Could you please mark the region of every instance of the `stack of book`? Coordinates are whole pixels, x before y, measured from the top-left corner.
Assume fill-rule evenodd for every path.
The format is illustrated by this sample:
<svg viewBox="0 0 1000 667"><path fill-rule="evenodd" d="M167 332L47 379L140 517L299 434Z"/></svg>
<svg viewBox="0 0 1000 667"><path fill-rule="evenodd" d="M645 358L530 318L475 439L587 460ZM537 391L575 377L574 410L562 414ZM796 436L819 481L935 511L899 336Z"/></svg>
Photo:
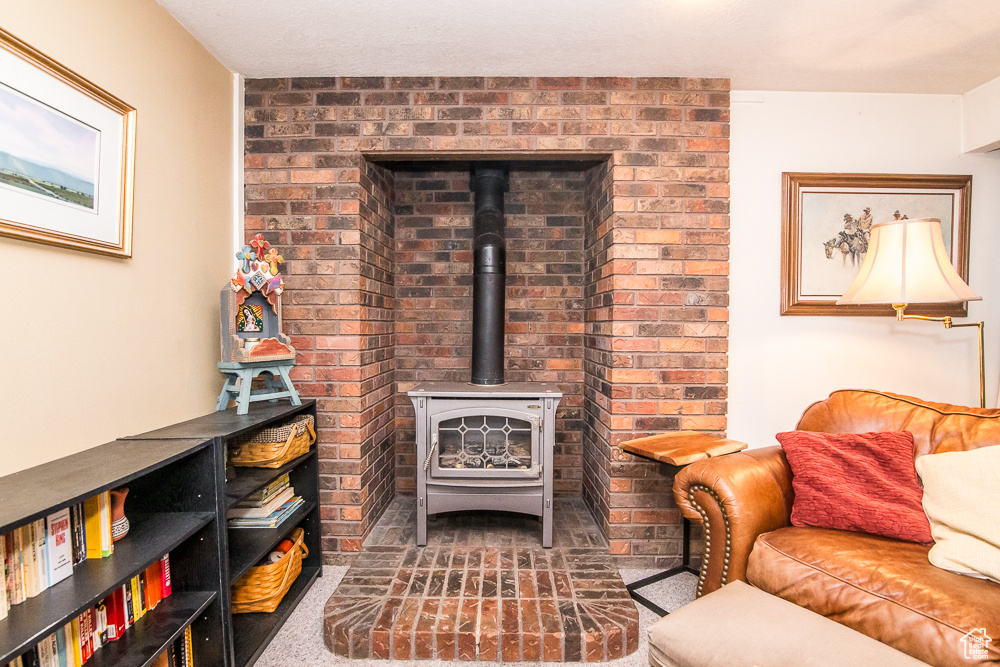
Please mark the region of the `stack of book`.
<svg viewBox="0 0 1000 667"><path fill-rule="evenodd" d="M227 511L228 525L233 528L274 528L286 520L304 502L302 498L294 495L294 490L290 483L288 474L284 474L231 508Z"/></svg>
<svg viewBox="0 0 1000 667"><path fill-rule="evenodd" d="M165 651L158 656L156 660L152 663L152 667L194 667L193 648L192 635L190 626L185 628L184 635L180 637Z"/></svg>
<svg viewBox="0 0 1000 667"><path fill-rule="evenodd" d="M110 492L104 492L78 505L60 510L46 517L16 528L0 538L0 572L3 576L3 585L0 591L0 620L6 617L12 605L17 605L71 576L74 567L88 558L104 558L113 554L113 543L111 535Z"/></svg>
<svg viewBox="0 0 1000 667"><path fill-rule="evenodd" d="M101 648L110 642L119 640L130 627L161 600L172 595L169 553L138 575L58 630L39 642L36 646L9 663L6 667L81 667ZM194 663L190 661L182 663L166 663L164 667L189 667Z"/></svg>

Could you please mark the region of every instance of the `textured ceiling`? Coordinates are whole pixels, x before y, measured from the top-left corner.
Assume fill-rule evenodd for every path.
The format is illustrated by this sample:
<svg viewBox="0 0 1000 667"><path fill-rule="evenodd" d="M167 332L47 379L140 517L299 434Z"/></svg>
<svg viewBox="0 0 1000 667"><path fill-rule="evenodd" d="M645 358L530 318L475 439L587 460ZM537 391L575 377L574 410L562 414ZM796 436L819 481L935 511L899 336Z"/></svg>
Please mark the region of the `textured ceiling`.
<svg viewBox="0 0 1000 667"><path fill-rule="evenodd" d="M186 28L228 67L249 77L394 75L687 76L730 77L734 89L934 93L963 93L1000 75L1000 3L995 0L490 0L158 0Z"/></svg>

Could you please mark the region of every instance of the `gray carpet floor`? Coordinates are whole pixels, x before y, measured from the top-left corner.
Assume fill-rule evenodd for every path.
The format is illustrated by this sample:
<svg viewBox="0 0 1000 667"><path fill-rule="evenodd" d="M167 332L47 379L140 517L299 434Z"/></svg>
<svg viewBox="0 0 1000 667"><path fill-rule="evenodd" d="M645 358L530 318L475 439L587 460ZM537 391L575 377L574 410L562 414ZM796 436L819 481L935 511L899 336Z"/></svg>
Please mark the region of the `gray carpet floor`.
<svg viewBox="0 0 1000 667"><path fill-rule="evenodd" d="M324 644L322 623L324 606L347 571L347 566L325 566L321 577L316 582L256 664L257 667L286 667L292 665L307 667L350 663L362 667L389 667L402 661L347 659L328 652ZM639 592L664 609L673 610L694 599L697 579L694 574L683 574L643 588ZM640 642L638 650L630 656L603 664L613 667L643 667L649 664L647 656L647 629L659 618L641 605L637 605L640 619ZM656 570L634 569L621 569L620 574L626 583L636 581L656 573ZM456 667L457 663L452 661L426 660L413 663L420 667ZM527 667L551 665L553 663L536 663L520 662L515 664ZM493 662L478 662L479 665L499 665Z"/></svg>

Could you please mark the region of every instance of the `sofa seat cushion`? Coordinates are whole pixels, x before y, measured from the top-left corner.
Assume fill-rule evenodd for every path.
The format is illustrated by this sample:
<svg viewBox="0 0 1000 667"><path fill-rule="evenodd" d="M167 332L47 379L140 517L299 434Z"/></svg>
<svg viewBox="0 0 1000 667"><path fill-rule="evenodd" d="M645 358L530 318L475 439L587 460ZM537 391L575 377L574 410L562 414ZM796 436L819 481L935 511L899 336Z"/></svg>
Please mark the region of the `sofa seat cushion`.
<svg viewBox="0 0 1000 667"><path fill-rule="evenodd" d="M787 527L758 536L750 556L747 569L747 580L758 588L830 618L925 662L936 665L1000 665L1000 609L1000 585L993 582L966 577L937 568L928 562L928 546L859 533L808 527ZM965 659L963 636L982 629L992 640L986 661Z"/></svg>

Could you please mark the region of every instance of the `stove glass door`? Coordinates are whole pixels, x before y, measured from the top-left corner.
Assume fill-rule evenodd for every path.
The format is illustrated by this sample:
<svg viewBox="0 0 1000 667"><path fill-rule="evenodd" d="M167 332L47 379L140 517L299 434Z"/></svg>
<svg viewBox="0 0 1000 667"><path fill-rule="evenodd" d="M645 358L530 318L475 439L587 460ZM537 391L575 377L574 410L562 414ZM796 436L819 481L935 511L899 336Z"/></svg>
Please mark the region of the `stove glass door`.
<svg viewBox="0 0 1000 667"><path fill-rule="evenodd" d="M519 478L538 478L540 474L539 447L541 420L535 415L508 409L479 406L442 412L432 416L431 423L430 449L427 463L432 477Z"/></svg>

